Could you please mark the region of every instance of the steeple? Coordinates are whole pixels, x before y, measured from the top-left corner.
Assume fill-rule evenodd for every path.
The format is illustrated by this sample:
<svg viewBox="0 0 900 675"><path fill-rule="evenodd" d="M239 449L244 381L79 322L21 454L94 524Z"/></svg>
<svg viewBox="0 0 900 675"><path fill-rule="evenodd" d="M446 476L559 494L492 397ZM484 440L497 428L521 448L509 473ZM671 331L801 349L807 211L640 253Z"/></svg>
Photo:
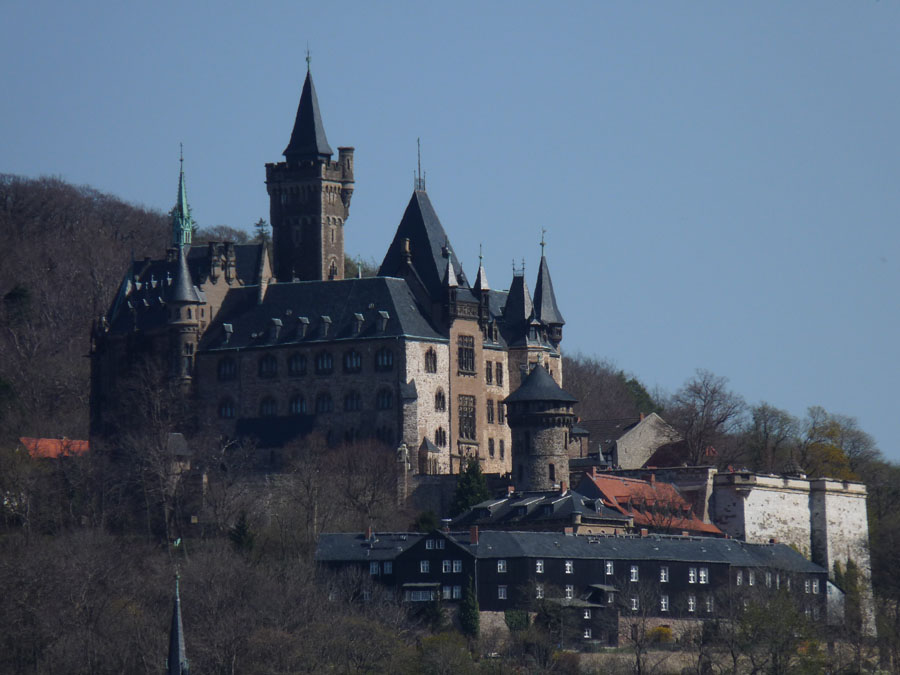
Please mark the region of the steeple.
<svg viewBox="0 0 900 675"><path fill-rule="evenodd" d="M447 263L443 280L443 284L445 288L456 288L459 286L452 262L452 254L448 256Z"/></svg>
<svg viewBox="0 0 900 675"><path fill-rule="evenodd" d="M173 247L190 246L191 242L193 224L187 199L185 179L183 168L183 150L180 154L180 168L178 192L175 206L172 210L172 221Z"/></svg>
<svg viewBox="0 0 900 675"><path fill-rule="evenodd" d="M524 331L529 321L533 318L533 303L526 283L523 269L521 273L514 272L504 309L504 319L510 326L514 326Z"/></svg>
<svg viewBox="0 0 900 675"><path fill-rule="evenodd" d="M189 665L186 653L181 612L179 581L178 575L176 575L175 597L170 630L166 675L189 675Z"/></svg>
<svg viewBox="0 0 900 675"><path fill-rule="evenodd" d="M283 154L288 161L308 159L331 159L334 150L328 144L320 112L318 101L308 62L308 69L301 96L290 141Z"/></svg>
<svg viewBox="0 0 900 675"><path fill-rule="evenodd" d="M557 304L547 261L544 252L545 244L542 230L541 249L541 257L534 295L534 312L535 318L548 328L548 336L553 343L558 344L562 338L562 327L565 323Z"/></svg>
<svg viewBox="0 0 900 675"><path fill-rule="evenodd" d="M480 246L479 257L479 267L473 288L477 291L486 291L490 289L487 279L483 263L483 257L481 253L481 248Z"/></svg>

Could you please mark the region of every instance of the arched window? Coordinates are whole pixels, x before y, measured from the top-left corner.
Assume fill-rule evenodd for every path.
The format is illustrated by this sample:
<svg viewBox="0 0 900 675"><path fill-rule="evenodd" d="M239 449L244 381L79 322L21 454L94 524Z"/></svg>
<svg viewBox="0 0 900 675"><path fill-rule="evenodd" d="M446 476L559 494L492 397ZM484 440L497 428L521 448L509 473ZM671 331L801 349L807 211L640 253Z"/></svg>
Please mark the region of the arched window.
<svg viewBox="0 0 900 675"><path fill-rule="evenodd" d="M346 394L344 398L344 410L349 412L361 410L361 398L358 392L353 391Z"/></svg>
<svg viewBox="0 0 900 675"><path fill-rule="evenodd" d="M218 417L224 419L232 419L235 415L235 409L233 400L230 398L224 398L219 402L218 409Z"/></svg>
<svg viewBox="0 0 900 675"><path fill-rule="evenodd" d="M549 480L554 483L556 479L555 466L553 463L549 463L548 466L548 474Z"/></svg>
<svg viewBox="0 0 900 675"><path fill-rule="evenodd" d="M270 378L277 376L277 361L275 357L271 355L266 355L259 359L258 372L260 377Z"/></svg>
<svg viewBox="0 0 900 675"><path fill-rule="evenodd" d="M275 399L269 396L262 398L260 405L260 417L274 417L277 413L277 405Z"/></svg>
<svg viewBox="0 0 900 675"><path fill-rule="evenodd" d="M222 381L232 380L235 379L237 370L236 363L231 357L226 357L219 360L217 367L217 371L218 379Z"/></svg>
<svg viewBox="0 0 900 675"><path fill-rule="evenodd" d="M495 453L495 443L494 439L490 438L488 442L488 446L489 456L494 459Z"/></svg>
<svg viewBox="0 0 900 675"><path fill-rule="evenodd" d="M361 368L361 355L355 350L350 350L344 353L343 362L344 371L348 373L353 373L360 372Z"/></svg>
<svg viewBox="0 0 900 675"><path fill-rule="evenodd" d="M298 376L305 375L307 370L307 360L305 355L295 353L290 356L288 360L288 371L290 376Z"/></svg>
<svg viewBox="0 0 900 675"><path fill-rule="evenodd" d="M333 356L328 352L321 352L316 355L315 364L315 370L316 374L331 374L333 371Z"/></svg>
<svg viewBox="0 0 900 675"><path fill-rule="evenodd" d="M433 348L429 348L426 353L425 358L425 369L427 373L437 373L437 356L435 351Z"/></svg>
<svg viewBox="0 0 900 675"><path fill-rule="evenodd" d="M442 389L438 389L435 395L435 411L446 411L446 400L445 395Z"/></svg>
<svg viewBox="0 0 900 675"><path fill-rule="evenodd" d="M376 353L375 369L378 371L390 371L393 367L393 352L389 349L385 347L378 350Z"/></svg>
<svg viewBox="0 0 900 675"><path fill-rule="evenodd" d="M326 392L324 392L317 395L316 402L316 413L329 413L333 411L333 401L331 395Z"/></svg>
<svg viewBox="0 0 900 675"><path fill-rule="evenodd" d="M376 408L379 410L386 410L392 408L392 392L388 389L382 389L377 392L376 399Z"/></svg>
<svg viewBox="0 0 900 675"><path fill-rule="evenodd" d="M435 432L435 445L439 447L445 447L447 442L446 431L440 426Z"/></svg>
<svg viewBox="0 0 900 675"><path fill-rule="evenodd" d="M332 260L330 264L329 271L329 279L332 280L336 278L337 274L337 266L335 260Z"/></svg>
<svg viewBox="0 0 900 675"><path fill-rule="evenodd" d="M294 415L307 414L307 404L304 396L296 393L290 400L289 405L290 413Z"/></svg>

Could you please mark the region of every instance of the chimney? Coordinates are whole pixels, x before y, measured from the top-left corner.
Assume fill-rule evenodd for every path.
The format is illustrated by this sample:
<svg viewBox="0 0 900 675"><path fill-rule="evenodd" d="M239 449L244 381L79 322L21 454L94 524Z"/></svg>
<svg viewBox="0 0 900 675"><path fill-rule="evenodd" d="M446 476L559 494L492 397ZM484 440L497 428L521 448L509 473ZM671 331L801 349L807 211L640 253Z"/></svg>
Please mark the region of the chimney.
<svg viewBox="0 0 900 675"><path fill-rule="evenodd" d="M560 495L565 495L567 492L567 483L563 480L560 484Z"/></svg>
<svg viewBox="0 0 900 675"><path fill-rule="evenodd" d="M513 485L508 485L507 488L507 498L512 498L515 493L515 486Z"/></svg>
<svg viewBox="0 0 900 675"><path fill-rule="evenodd" d="M470 544L477 545L479 540L479 531L477 525L470 526Z"/></svg>
<svg viewBox="0 0 900 675"><path fill-rule="evenodd" d="M645 418L645 413L641 412L640 415L640 421L643 421Z"/></svg>
<svg viewBox="0 0 900 675"><path fill-rule="evenodd" d="M655 477L655 473L651 473L650 476L649 481L651 485L655 485L656 480Z"/></svg>
<svg viewBox="0 0 900 675"><path fill-rule="evenodd" d="M573 536L574 534L574 529L571 527L564 527L564 535L567 536Z"/></svg>
<svg viewBox="0 0 900 675"><path fill-rule="evenodd" d="M647 537L649 533L647 528L642 528L640 531L640 535L643 539L643 537Z"/></svg>
<svg viewBox="0 0 900 675"><path fill-rule="evenodd" d="M371 525L367 527L366 534L365 536L366 540L371 542L374 538L374 532L372 527Z"/></svg>
<svg viewBox="0 0 900 675"><path fill-rule="evenodd" d="M444 533L449 533L450 531L450 527L451 519L447 518L442 518L441 521L441 528Z"/></svg>
<svg viewBox="0 0 900 675"><path fill-rule="evenodd" d="M682 530L681 535L681 536L686 537L690 536L689 535L689 532L686 530Z"/></svg>

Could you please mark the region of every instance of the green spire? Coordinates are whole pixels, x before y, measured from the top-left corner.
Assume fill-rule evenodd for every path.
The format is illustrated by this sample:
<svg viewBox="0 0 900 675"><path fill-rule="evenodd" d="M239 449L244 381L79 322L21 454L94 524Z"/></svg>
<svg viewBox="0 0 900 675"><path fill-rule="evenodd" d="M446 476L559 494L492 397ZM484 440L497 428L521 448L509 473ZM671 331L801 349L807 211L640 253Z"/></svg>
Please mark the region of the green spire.
<svg viewBox="0 0 900 675"><path fill-rule="evenodd" d="M175 207L171 210L172 218L173 243L174 247L191 246L192 229L194 224L190 214L190 209L187 201L185 180L183 168L183 147L180 152L180 171L178 193Z"/></svg>

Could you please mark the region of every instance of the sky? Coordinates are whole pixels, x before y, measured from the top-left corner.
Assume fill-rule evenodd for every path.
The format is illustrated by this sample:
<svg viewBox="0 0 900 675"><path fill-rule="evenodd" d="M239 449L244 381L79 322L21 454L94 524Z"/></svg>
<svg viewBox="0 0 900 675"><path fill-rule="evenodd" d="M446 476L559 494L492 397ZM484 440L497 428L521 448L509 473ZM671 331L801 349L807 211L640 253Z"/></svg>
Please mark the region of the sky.
<svg viewBox="0 0 900 675"><path fill-rule="evenodd" d="M523 258L532 291L540 257L541 230L546 228L546 252L565 325L563 350L610 360L653 390L674 392L701 367L723 377L750 403L766 402L801 416L812 404L856 418L890 460L900 461L900 293L900 2L879 2L470 2L78 2L0 0L0 173L56 176L165 212L176 198L179 143L183 143L189 200L197 225L247 227L269 215L263 164L279 161L289 138L306 69L307 47L329 144L355 146L356 188L345 232L347 254L380 262L412 193L419 137L429 196L470 279L475 277L480 246L491 287L505 289Z"/></svg>

